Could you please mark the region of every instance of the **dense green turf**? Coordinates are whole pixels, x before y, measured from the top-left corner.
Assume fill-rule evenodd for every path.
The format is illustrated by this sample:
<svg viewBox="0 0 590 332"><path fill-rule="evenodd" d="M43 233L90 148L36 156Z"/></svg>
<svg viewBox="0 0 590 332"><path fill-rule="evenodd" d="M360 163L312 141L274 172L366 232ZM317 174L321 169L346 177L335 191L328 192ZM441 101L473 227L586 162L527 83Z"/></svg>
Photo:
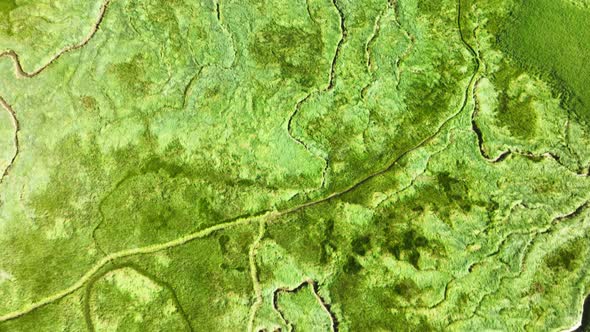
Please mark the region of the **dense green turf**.
<svg viewBox="0 0 590 332"><path fill-rule="evenodd" d="M504 30L500 36L500 42L506 52L515 57L523 67L529 69L533 68L552 80L558 91L568 98L569 106L573 108L581 117L590 123L590 85L588 81L590 77L590 33L590 11L576 6L567 1L543 0L523 0L517 2L512 15L504 22Z"/></svg>

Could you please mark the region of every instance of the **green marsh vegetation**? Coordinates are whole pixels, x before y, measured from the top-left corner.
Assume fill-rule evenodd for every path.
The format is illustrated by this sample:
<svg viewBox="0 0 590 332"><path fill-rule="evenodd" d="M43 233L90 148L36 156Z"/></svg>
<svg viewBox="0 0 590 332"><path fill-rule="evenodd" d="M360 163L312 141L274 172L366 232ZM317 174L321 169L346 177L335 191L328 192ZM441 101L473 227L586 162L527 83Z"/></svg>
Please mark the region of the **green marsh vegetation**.
<svg viewBox="0 0 590 332"><path fill-rule="evenodd" d="M590 291L589 188L590 145L588 71L589 10L584 1L449 0L165 1L18 1L0 1L0 159L0 331L292 331L562 331L580 322L583 300Z"/></svg>
<svg viewBox="0 0 590 332"><path fill-rule="evenodd" d="M557 92L562 95L567 106L586 122L590 120L590 88L587 81L590 76L590 68L588 64L590 53L590 44L586 41L590 40L590 15L587 9L581 8L567 1L532 1L524 0L515 4L512 15L508 19L504 26L504 31L499 35L500 43L509 54L517 59L519 64L524 68L538 72L551 81Z"/></svg>

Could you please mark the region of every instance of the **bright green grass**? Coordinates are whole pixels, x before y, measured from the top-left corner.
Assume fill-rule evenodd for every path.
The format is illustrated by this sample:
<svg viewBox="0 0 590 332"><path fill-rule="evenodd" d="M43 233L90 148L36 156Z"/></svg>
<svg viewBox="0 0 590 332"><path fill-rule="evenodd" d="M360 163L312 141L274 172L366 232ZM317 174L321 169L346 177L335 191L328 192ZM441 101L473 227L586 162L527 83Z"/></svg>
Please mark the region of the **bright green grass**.
<svg viewBox="0 0 590 332"><path fill-rule="evenodd" d="M500 37L502 45L508 53L512 54L525 67L532 67L544 72L551 77L560 88L565 88L571 92L570 106L586 121L590 120L590 86L587 81L590 76L590 67L588 63L590 57L590 11L579 8L565 1L545 0L523 0L514 12L511 20L507 22L504 33Z"/></svg>

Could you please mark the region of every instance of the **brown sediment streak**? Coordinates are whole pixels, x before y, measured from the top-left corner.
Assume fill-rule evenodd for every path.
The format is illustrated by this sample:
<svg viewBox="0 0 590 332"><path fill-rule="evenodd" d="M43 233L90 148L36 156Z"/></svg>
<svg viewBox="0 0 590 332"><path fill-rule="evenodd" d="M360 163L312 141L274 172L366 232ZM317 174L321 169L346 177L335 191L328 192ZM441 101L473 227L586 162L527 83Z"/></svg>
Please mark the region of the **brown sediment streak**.
<svg viewBox="0 0 590 332"><path fill-rule="evenodd" d="M14 128L14 142L15 152L2 174L0 178L0 184L2 184L6 177L9 173L12 167L15 162L20 151L20 147L18 135L20 130L20 125L18 120L16 114L11 106L4 98L0 96L0 104L9 114L11 118Z"/></svg>
<svg viewBox="0 0 590 332"><path fill-rule="evenodd" d="M273 293L273 298L272 302L274 310L279 313L283 321L290 325L288 321L285 317L283 312L279 309L278 302L278 295L281 293L296 293L302 289L306 286L309 286L314 296L325 312L329 316L330 320L330 327L332 332L338 332L338 321L335 315L331 310L330 304L325 301L319 294L318 284L312 279L307 279L297 286L293 288L286 288L284 287L275 289Z"/></svg>
<svg viewBox="0 0 590 332"><path fill-rule="evenodd" d="M525 248L520 268L520 274L526 269L526 262L530 253L539 237L540 236L546 234L551 233L556 225L567 220L575 218L582 214L583 211L587 209L590 203L589 201L585 201L571 212L561 215L554 217L551 221L548 226L543 229L530 232L531 239Z"/></svg>
<svg viewBox="0 0 590 332"><path fill-rule="evenodd" d="M332 90L334 86L335 77L336 75L336 71L335 67L341 50L341 48L345 41L347 37L348 32L345 23L345 18L344 14L342 10L338 4L338 0L332 0L333 5L336 9L339 15L341 35L331 64L331 67L329 83L327 87L324 92Z"/></svg>
<svg viewBox="0 0 590 332"><path fill-rule="evenodd" d="M552 220L547 227L543 229L529 232L521 231L512 232L504 237L499 243L496 249L477 262L470 265L468 269L471 274L473 267L481 263L487 259L500 253L503 247L511 236L518 235L531 235L532 237L525 246L523 252L519 271L517 275L505 275L501 276L496 291L492 291L485 294L479 299L478 304L472 311L467 318L459 319L452 321L450 325L462 321L468 320L474 317L480 309L485 299L493 295L501 286L505 279L511 279L518 278L526 268L526 264L527 258L540 235L546 234L552 231L554 226L564 221L579 217L590 205L590 201L584 201L581 205L577 206L574 210L568 213L556 216ZM446 285L444 299L436 304L435 307L443 303L447 297L448 284ZM454 278L451 282L455 280Z"/></svg>
<svg viewBox="0 0 590 332"><path fill-rule="evenodd" d="M527 261L532 250L541 235L543 235L552 232L554 227L559 223L579 217L582 213L588 209L590 205L590 201L585 201L577 207L571 212L554 217L547 227L541 230L530 232L531 238L526 245L523 252L519 271L516 276L503 276L499 284L500 286L505 279L511 279L520 277L527 267ZM484 295L484 298L493 295L493 292ZM477 313L477 310L474 312Z"/></svg>
<svg viewBox="0 0 590 332"><path fill-rule="evenodd" d="M395 24L403 34L409 43L404 52L395 60L396 74L396 89L398 89L401 81L402 65L407 58L409 57L413 50L415 42L415 37L405 28L404 28L399 19L399 6L397 0L389 0L386 6L378 16L375 22L373 33L371 37L365 46L366 65L369 72L373 78L372 81L367 83L361 90L361 97L365 99L368 89L371 87L375 80L375 72L373 69L373 61L370 55L370 49L376 38L377 38L381 28L381 20L388 10L392 10L394 14L393 20Z"/></svg>
<svg viewBox="0 0 590 332"><path fill-rule="evenodd" d="M389 4L394 10L395 15L394 18L396 24L404 34L406 38L410 42L406 49L402 54L396 61L396 65L397 71L396 75L397 77L396 89L399 90L399 86L401 82L401 76L403 72L402 63L409 57L413 50L414 46L416 42L416 38L405 28L403 26L400 20L399 4L397 0L389 0Z"/></svg>
<svg viewBox="0 0 590 332"><path fill-rule="evenodd" d="M28 72L24 70L18 54L13 50L7 50L0 53L0 58L5 57L9 57L13 59L16 76L20 78L31 78L39 74L46 69L53 63L66 53L82 48L92 39L98 30L103 20L111 0L105 0L101 6L96 20L89 33L80 43L66 47L51 58L46 64L31 72Z"/></svg>
<svg viewBox="0 0 590 332"><path fill-rule="evenodd" d="M13 60L15 73L18 78L32 78L39 74L46 69L63 55L71 51L79 49L87 44L97 32L104 18L108 6L111 0L105 0L100 8L97 19L88 35L79 43L65 48L50 59L46 64L31 72L28 72L24 70L18 54L13 50L7 50L0 53L0 58L4 57L8 57ZM7 110L11 117L15 128L15 134L14 139L16 152L4 171L0 180L0 184L2 183L12 167L20 151L20 147L18 138L18 134L20 130L20 125L16 113L9 103L8 104L4 98L0 97L0 105Z"/></svg>
<svg viewBox="0 0 590 332"><path fill-rule="evenodd" d="M475 134L477 139L479 152L483 159L490 163L498 163L504 161L511 155L515 155L534 160L535 159L551 159L570 172L580 176L587 177L590 173L590 168L576 170L572 170L561 161L561 157L555 153L551 152L545 152L536 154L532 152L509 148L500 152L496 157L492 157L485 151L485 139L482 131L477 122L477 118L480 108L479 98L477 96L477 88L480 80L477 80L474 85L472 93L472 99L474 104L474 108L471 117L471 129ZM476 59L478 67L482 65L476 52L462 37L462 39L465 45ZM566 131L569 124L569 117L566 126ZM461 31L460 22L460 18L458 21L460 31ZM566 132L566 142L567 140L567 130ZM474 31L478 29L477 26Z"/></svg>
<svg viewBox="0 0 590 332"><path fill-rule="evenodd" d="M482 132L477 123L476 119L479 112L479 100L476 93L477 84L478 82L475 83L473 95L474 109L471 116L471 122L472 130L476 135L480 154L488 163L496 163L501 162L508 158L512 154L527 158L528 159L551 159L558 163L559 165L580 176L585 176L588 174L578 171L572 171L561 162L561 157L553 152L546 152L538 154L528 151L522 151L515 149L508 149L501 152L496 157L492 158L485 150L485 141Z"/></svg>
<svg viewBox="0 0 590 332"><path fill-rule="evenodd" d="M375 80L375 74L373 68L373 60L371 56L371 47L375 42L379 35L381 28L381 21L387 10L392 9L392 3L388 2L385 7L377 16L374 23L373 27L373 31L369 39L365 44L365 53L367 73L371 76L371 81L367 82L364 87L360 89L361 94L361 98L365 98L368 90Z"/></svg>
<svg viewBox="0 0 590 332"><path fill-rule="evenodd" d="M306 150L312 154L314 154L309 148L309 146L301 139L294 136L292 127L294 118L299 112L303 104L304 103L315 94L319 94L329 92L334 89L336 73L336 66L339 55L341 51L341 48L345 41L348 33L345 23L345 16L338 4L338 0L332 0L332 4L338 12L340 24L339 23L341 35L339 40L331 63L328 83L326 87L319 91L310 92L296 103L294 110L289 117L287 123L287 132L291 139L303 146ZM325 187L327 173L329 166L329 159L319 156L325 163L322 173L322 180L319 189L321 189Z"/></svg>

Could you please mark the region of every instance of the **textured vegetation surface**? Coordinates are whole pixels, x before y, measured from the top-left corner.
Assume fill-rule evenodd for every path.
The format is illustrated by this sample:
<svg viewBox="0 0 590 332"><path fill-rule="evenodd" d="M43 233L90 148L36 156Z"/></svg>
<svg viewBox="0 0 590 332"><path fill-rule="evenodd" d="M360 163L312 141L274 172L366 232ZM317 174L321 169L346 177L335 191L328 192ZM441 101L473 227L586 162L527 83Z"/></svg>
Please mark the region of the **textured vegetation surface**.
<svg viewBox="0 0 590 332"><path fill-rule="evenodd" d="M161 0L0 0L0 331L563 331L579 325L585 296L590 292L590 65L590 2L586 0Z"/></svg>

